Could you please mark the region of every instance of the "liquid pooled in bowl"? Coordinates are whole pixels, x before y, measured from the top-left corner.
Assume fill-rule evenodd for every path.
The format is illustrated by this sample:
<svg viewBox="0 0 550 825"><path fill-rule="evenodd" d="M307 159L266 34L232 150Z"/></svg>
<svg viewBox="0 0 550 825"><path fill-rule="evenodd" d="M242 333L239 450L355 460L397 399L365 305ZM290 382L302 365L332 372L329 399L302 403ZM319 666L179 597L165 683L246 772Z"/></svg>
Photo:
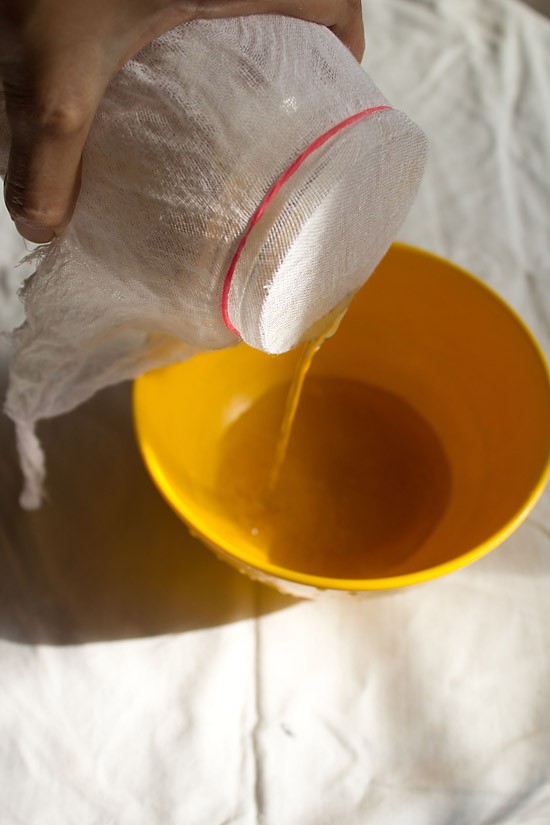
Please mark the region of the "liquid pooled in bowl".
<svg viewBox="0 0 550 825"><path fill-rule="evenodd" d="M218 482L220 503L227 515L271 562L294 571L339 578L365 578L399 573L433 530L445 509L450 493L450 474L446 458L437 435L409 404L397 396L377 387L339 377L309 375L304 383L305 373L293 382L294 398L289 398L290 383L275 386L239 417L229 428L222 444Z"/></svg>

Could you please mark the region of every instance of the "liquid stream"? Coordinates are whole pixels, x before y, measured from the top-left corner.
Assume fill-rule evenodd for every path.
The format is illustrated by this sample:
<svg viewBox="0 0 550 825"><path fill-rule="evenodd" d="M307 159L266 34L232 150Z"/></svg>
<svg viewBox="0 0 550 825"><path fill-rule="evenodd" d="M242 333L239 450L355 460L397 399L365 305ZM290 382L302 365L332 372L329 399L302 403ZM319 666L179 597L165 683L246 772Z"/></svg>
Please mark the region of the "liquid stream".
<svg viewBox="0 0 550 825"><path fill-rule="evenodd" d="M284 413L276 446L275 455L268 483L267 498L273 493L278 484L286 457L305 380L312 364L314 357L326 340L336 332L345 314L346 308L312 341L307 343L295 369L292 381L289 389Z"/></svg>

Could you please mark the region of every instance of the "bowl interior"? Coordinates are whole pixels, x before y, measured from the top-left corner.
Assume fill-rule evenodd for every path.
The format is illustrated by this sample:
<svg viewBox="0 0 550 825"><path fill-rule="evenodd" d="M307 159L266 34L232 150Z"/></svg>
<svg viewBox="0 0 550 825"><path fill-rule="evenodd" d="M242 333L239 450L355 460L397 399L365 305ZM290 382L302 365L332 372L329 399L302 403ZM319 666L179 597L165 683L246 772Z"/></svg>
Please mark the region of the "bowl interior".
<svg viewBox="0 0 550 825"><path fill-rule="evenodd" d="M147 374L135 382L134 406L138 440L153 478L176 511L210 543L232 558L275 576L329 588L377 589L420 581L464 565L496 546L519 524L539 496L548 472L550 449L550 388L547 368L537 346L521 322L497 296L466 273L439 258L396 244L353 302L336 335L317 354L306 383L289 450L288 472L283 471L274 508L278 515L277 529L263 529L266 485L289 384L300 353L270 357L242 345Z"/></svg>

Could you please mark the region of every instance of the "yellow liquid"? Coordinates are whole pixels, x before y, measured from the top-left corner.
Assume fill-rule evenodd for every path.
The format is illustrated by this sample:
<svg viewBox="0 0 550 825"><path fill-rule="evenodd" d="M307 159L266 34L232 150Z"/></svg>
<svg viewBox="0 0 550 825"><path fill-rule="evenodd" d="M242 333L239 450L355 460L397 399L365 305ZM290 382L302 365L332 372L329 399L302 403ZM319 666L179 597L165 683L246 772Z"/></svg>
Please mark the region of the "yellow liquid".
<svg viewBox="0 0 550 825"><path fill-rule="evenodd" d="M335 333L345 313L345 310L312 341L307 344L296 366L291 384L289 389L283 417L276 445L275 456L271 472L267 491L268 495L272 494L278 484L282 467L286 457L294 423L305 379L316 354L324 342Z"/></svg>
<svg viewBox="0 0 550 825"><path fill-rule="evenodd" d="M290 383L271 390L234 423L224 438L219 484L222 508L253 538L259 550L273 563L302 572L331 577L354 578L396 574L406 569L407 563L435 527L445 510L450 492L450 472L437 436L409 405L395 395L367 384L339 378L311 376L305 381L316 353L336 330L346 310L335 313L315 339L305 346Z"/></svg>
<svg viewBox="0 0 550 825"><path fill-rule="evenodd" d="M446 508L450 491L450 470L439 440L425 421L401 398L374 386L335 377L311 375L303 386L299 406L289 400L289 383L271 389L231 425L222 444L218 484L220 503L230 520L240 526L244 535L251 537L259 553L275 563L305 573L344 578L359 578L395 574L407 568L408 562L436 526ZM274 444L282 455L285 443L286 457L280 460L278 481L266 497L274 476ZM280 426L285 408L287 412L286 425L294 414L291 439ZM295 377L291 394L296 402L300 384ZM304 358L297 372L306 373L308 361Z"/></svg>

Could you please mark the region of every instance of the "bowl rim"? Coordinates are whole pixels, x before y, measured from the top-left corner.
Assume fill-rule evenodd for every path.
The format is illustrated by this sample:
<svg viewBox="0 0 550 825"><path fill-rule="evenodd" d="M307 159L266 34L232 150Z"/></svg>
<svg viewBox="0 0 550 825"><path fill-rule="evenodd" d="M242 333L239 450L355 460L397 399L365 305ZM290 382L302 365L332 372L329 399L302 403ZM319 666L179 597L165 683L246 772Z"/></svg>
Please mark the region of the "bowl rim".
<svg viewBox="0 0 550 825"><path fill-rule="evenodd" d="M523 503L506 523L488 539L462 554L446 562L410 573L376 578L347 579L322 576L290 570L267 561L260 563L239 551L237 546L231 542L222 543L202 530L187 516L179 498L164 473L153 452L148 446L140 428L137 397L140 380L139 376L133 381L132 402L134 428L137 442L147 468L164 498L193 534L199 537L205 545L234 565L249 568L267 577L324 591L336 591L361 592L394 590L434 579L467 566L482 557L501 544L522 524L538 502L550 477L550 438L548 451L541 474ZM527 325L515 310L494 290L478 277L454 263L430 251L402 242L394 242L389 249L396 249L433 259L467 278L478 288L482 289L501 305L526 336L544 372L548 391L548 401L550 409L550 366L540 345Z"/></svg>

